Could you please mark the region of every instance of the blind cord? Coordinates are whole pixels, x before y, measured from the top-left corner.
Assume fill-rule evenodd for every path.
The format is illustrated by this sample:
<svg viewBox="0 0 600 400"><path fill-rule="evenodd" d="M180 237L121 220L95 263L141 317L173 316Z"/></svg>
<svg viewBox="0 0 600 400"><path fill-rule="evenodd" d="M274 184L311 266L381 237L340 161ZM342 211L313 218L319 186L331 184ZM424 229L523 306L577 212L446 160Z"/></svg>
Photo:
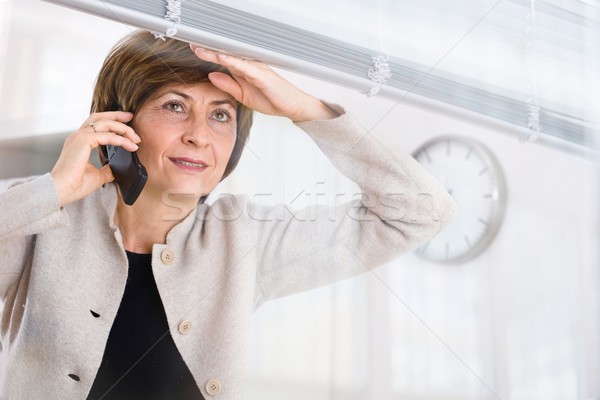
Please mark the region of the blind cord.
<svg viewBox="0 0 600 400"><path fill-rule="evenodd" d="M177 32L177 27L176 25L181 23L181 0L166 0L166 13L164 17L165 20L174 22L167 30L165 34L157 32L152 32L155 38L165 40L165 36L170 37L174 36Z"/></svg>
<svg viewBox="0 0 600 400"><path fill-rule="evenodd" d="M392 76L390 67L388 62L389 58L389 55L380 55L376 57L372 57L373 67L369 68L368 72L368 76L372 81L376 83L376 86L372 87L367 94L368 97L375 95L379 92L381 85L386 84L388 78Z"/></svg>
<svg viewBox="0 0 600 400"><path fill-rule="evenodd" d="M370 80L376 84L366 93L367 97L371 97L377 94L380 90L381 85L385 85L388 79L392 77L390 66L388 62L389 56L385 48L384 41L383 30L382 13L381 0L378 0L377 9L378 28L380 49L383 54L372 58L373 66L369 68L367 74Z"/></svg>
<svg viewBox="0 0 600 400"><path fill-rule="evenodd" d="M536 57L536 32L535 9L535 0L530 0L529 9L527 16L527 42L526 46L527 54L527 72L529 80L528 91L528 97L526 101L527 121L527 126L532 132L528 139L531 142L536 140L541 129L540 122L540 107L538 101Z"/></svg>

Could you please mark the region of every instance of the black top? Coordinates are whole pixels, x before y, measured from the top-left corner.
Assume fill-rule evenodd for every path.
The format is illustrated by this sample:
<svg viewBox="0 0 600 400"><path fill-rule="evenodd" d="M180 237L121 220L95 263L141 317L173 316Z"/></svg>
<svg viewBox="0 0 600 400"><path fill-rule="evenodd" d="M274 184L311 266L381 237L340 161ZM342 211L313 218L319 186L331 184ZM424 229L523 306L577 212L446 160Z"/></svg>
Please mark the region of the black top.
<svg viewBox="0 0 600 400"><path fill-rule="evenodd" d="M205 400L175 345L170 333L166 316L153 275L151 265L151 254L139 254L127 252L129 271L123 298L109 335L102 362L87 400Z"/></svg>

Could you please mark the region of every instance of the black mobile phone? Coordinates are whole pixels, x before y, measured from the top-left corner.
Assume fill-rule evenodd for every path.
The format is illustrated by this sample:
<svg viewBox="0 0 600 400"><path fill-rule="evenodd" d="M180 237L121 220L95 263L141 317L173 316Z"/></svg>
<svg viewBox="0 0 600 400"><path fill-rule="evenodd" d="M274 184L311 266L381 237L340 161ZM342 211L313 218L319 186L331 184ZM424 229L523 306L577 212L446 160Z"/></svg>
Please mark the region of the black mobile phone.
<svg viewBox="0 0 600 400"><path fill-rule="evenodd" d="M127 205L133 205L140 194L147 180L147 173L145 168L141 163L136 153L128 151L119 146L106 145L106 158L110 167L123 199Z"/></svg>
<svg viewBox="0 0 600 400"><path fill-rule="evenodd" d="M133 205L140 194L147 180L147 173L145 168L141 163L136 153L128 151L119 146L106 145L106 158L110 167L123 199L127 205Z"/></svg>

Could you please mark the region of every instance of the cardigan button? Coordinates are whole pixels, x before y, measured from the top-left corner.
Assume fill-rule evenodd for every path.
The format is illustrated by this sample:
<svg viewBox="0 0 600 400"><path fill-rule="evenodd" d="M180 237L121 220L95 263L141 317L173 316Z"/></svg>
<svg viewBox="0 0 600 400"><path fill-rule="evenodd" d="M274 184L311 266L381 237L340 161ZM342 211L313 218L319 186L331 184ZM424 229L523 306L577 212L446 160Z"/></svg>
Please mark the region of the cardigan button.
<svg viewBox="0 0 600 400"><path fill-rule="evenodd" d="M161 259L163 263L168 265L172 263L174 259L174 255L172 251L169 249L165 249L161 254Z"/></svg>
<svg viewBox="0 0 600 400"><path fill-rule="evenodd" d="M179 324L178 329L179 333L184 335L189 333L192 329L192 322L188 320L184 320L186 321L183 321Z"/></svg>
<svg viewBox="0 0 600 400"><path fill-rule="evenodd" d="M209 380L205 387L208 394L212 396L215 396L219 394L221 390L221 385L219 381L214 379L210 379L212 380Z"/></svg>

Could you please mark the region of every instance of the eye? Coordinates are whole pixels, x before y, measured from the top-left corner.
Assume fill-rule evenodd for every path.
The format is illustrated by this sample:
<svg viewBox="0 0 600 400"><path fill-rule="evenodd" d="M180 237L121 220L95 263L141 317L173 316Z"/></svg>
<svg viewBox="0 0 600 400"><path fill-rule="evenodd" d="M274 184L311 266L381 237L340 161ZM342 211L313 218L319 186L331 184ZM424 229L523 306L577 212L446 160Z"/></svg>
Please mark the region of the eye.
<svg viewBox="0 0 600 400"><path fill-rule="evenodd" d="M181 103L172 101L165 104L164 107L165 108L169 111L177 113L181 113L184 112L183 106Z"/></svg>
<svg viewBox="0 0 600 400"><path fill-rule="evenodd" d="M231 120L231 116L229 112L224 110L217 110L213 113L212 117L219 122L228 122Z"/></svg>

